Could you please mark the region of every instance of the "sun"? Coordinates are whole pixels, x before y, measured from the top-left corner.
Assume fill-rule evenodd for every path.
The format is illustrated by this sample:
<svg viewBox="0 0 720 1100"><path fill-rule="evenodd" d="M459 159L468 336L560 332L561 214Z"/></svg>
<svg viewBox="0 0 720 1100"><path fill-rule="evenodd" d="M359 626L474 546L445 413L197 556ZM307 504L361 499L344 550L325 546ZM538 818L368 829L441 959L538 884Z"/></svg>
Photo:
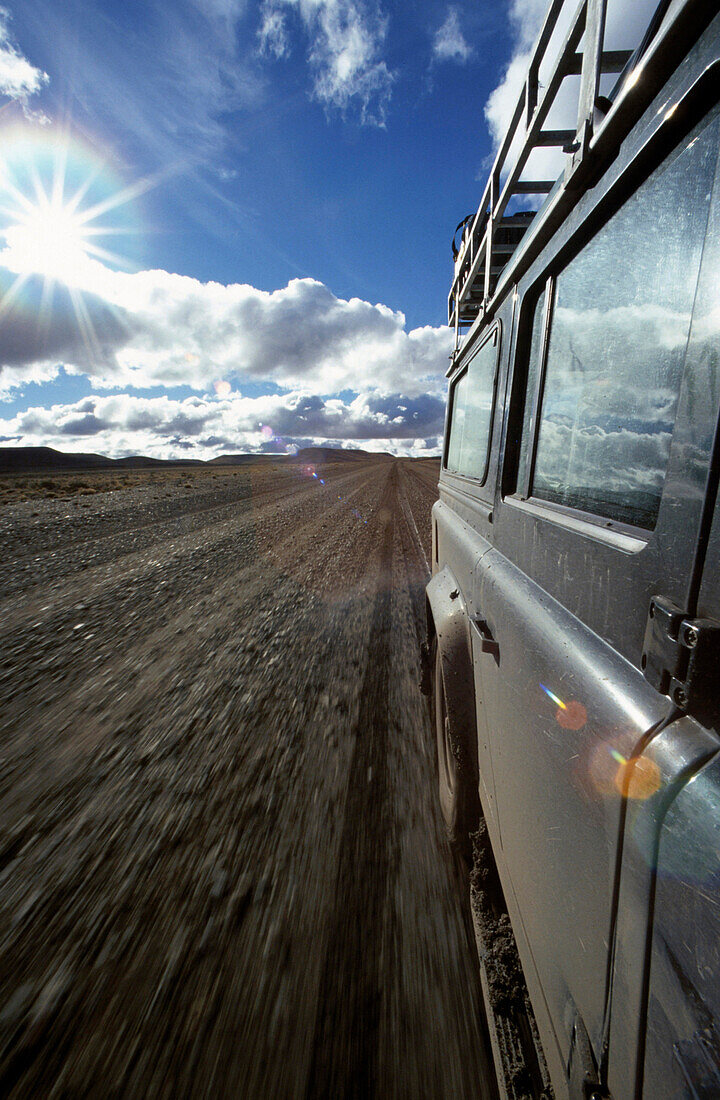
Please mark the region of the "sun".
<svg viewBox="0 0 720 1100"><path fill-rule="evenodd" d="M4 231L6 246L15 262L14 266L18 273L34 273L46 278L73 285L83 282L90 253L88 234L82 219L69 204L47 200L29 208L15 224L10 224Z"/></svg>
<svg viewBox="0 0 720 1100"><path fill-rule="evenodd" d="M126 215L128 203L148 187L148 180L132 186L119 186L104 162L63 136L51 142L29 141L22 136L10 142L0 156L0 239L4 238L5 247L0 253L0 261L19 275L35 275L70 286L83 286L92 276L92 259L111 267L128 267L127 261L101 244L102 239L133 231Z"/></svg>
<svg viewBox="0 0 720 1100"><path fill-rule="evenodd" d="M107 238L139 233L132 202L158 181L148 178L123 185L105 160L64 133L44 142L22 131L6 136L0 155L0 268L12 276L10 283L5 277L0 286L0 323L7 312L18 309L34 311L39 328L45 327L56 303L56 287L65 288L60 301L69 302L89 354L98 348L85 295L96 293L119 270L133 269L133 262L106 247ZM39 303L33 290L39 283L42 289Z"/></svg>

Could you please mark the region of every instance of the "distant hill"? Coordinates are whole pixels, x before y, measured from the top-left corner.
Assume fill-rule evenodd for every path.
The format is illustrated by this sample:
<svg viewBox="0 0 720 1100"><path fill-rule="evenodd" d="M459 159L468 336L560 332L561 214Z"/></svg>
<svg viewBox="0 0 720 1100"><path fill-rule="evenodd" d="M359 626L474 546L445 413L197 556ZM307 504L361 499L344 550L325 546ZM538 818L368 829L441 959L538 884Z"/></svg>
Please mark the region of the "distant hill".
<svg viewBox="0 0 720 1100"><path fill-rule="evenodd" d="M73 470L164 467L174 466L203 465L200 460L162 460L144 456L134 456L118 459L113 459L94 453L65 453L49 447L0 447L0 471L7 472L38 470Z"/></svg>
<svg viewBox="0 0 720 1100"><path fill-rule="evenodd" d="M131 456L119 459L113 459L94 453L65 453L49 447L0 447L0 472L15 472L49 470L128 469L164 468L209 465L241 465L285 461L291 456L272 454L244 454L222 455L205 462L198 459L163 460L144 456ZM391 459L390 455L365 451L360 449L346 449L326 447L310 447L299 450L293 458L295 462L310 464L337 462L348 462L371 459Z"/></svg>
<svg viewBox="0 0 720 1100"><path fill-rule="evenodd" d="M121 468L143 468L189 466L196 466L205 465L204 461L197 459L167 460L157 459L145 456L131 456L115 460L109 460L113 466Z"/></svg>
<svg viewBox="0 0 720 1100"><path fill-rule="evenodd" d="M261 462L275 462L285 460L288 456L281 454L250 453L252 454L242 454L222 455L209 460L203 464L210 465L243 465Z"/></svg>
<svg viewBox="0 0 720 1100"><path fill-rule="evenodd" d="M110 468L115 465L114 461L97 454L89 453L66 454L49 447L9 447L0 449L0 469L5 471L47 469L71 469Z"/></svg>
<svg viewBox="0 0 720 1100"><path fill-rule="evenodd" d="M316 464L321 463L365 461L371 459L391 460L392 456L386 453L369 452L358 448L335 448L318 446L304 448L298 451L294 457L295 462Z"/></svg>

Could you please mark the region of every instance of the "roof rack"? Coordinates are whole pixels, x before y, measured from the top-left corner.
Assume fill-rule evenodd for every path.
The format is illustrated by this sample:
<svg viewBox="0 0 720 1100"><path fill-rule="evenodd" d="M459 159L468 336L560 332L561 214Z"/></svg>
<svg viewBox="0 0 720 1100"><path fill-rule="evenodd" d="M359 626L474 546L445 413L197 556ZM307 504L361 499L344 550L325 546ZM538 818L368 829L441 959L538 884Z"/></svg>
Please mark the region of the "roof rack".
<svg viewBox="0 0 720 1100"><path fill-rule="evenodd" d="M476 214L465 219L460 246L456 250L454 276L448 302L448 322L455 332L454 360L466 330L489 312L497 291L517 265L513 259L522 240L535 234L538 225L548 223L547 208L574 204L587 177L591 148L613 117L620 141L666 78L714 8L713 0L661 0L641 40L631 50L603 50L608 0L581 0L570 21L543 89L538 76L553 34L575 0L551 0L513 116L495 159ZM545 123L566 77L579 75L576 130L545 129ZM559 147L566 155L565 169L557 180L521 178L531 153L537 148ZM522 195L545 196L539 211L506 212L512 199ZM611 99L600 95L600 80L604 74L621 74ZM635 100L633 111L616 111L620 98L627 99L629 93ZM640 69L647 78L639 81Z"/></svg>

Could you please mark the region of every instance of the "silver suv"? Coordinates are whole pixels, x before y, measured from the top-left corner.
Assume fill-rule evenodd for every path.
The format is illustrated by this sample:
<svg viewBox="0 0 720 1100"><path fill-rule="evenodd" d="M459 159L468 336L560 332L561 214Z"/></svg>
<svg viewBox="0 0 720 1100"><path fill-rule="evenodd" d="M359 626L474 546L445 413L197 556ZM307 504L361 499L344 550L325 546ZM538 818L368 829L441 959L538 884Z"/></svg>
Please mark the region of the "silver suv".
<svg viewBox="0 0 720 1100"><path fill-rule="evenodd" d="M606 2L589 0L575 13L553 0L526 82L477 214L463 222L448 313L456 332L439 494L433 513L433 576L427 590L429 641L425 659L437 735L440 800L449 838L467 856L472 833L489 883L497 875L493 905L508 913L538 1033L534 1091L553 1088L557 1097L669 1098L720 1097L720 505L720 102L720 17L717 3L662 2L638 42L623 51L604 49ZM547 120L569 78L580 74L576 128L551 129ZM558 181L527 177L533 151L555 148L565 163ZM492 1020L493 921L488 920L482 958ZM520 1089L500 1048L497 1073L508 1096ZM505 1042L500 1010L493 1025L495 1053ZM530 192L542 197L535 215L524 208Z"/></svg>

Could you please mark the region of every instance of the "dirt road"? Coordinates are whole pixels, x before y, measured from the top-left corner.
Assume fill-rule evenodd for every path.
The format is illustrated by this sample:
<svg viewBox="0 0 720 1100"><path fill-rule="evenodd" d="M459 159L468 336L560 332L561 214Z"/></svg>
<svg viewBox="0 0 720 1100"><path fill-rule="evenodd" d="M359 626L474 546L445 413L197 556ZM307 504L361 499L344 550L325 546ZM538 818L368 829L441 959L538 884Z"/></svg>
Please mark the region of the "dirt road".
<svg viewBox="0 0 720 1100"><path fill-rule="evenodd" d="M0 1094L21 1097L483 1097L488 1073L477 974L435 799L432 733L416 680L437 464L382 460L305 469L295 465L151 475L120 491L14 504L0 511L0 958Z"/></svg>

